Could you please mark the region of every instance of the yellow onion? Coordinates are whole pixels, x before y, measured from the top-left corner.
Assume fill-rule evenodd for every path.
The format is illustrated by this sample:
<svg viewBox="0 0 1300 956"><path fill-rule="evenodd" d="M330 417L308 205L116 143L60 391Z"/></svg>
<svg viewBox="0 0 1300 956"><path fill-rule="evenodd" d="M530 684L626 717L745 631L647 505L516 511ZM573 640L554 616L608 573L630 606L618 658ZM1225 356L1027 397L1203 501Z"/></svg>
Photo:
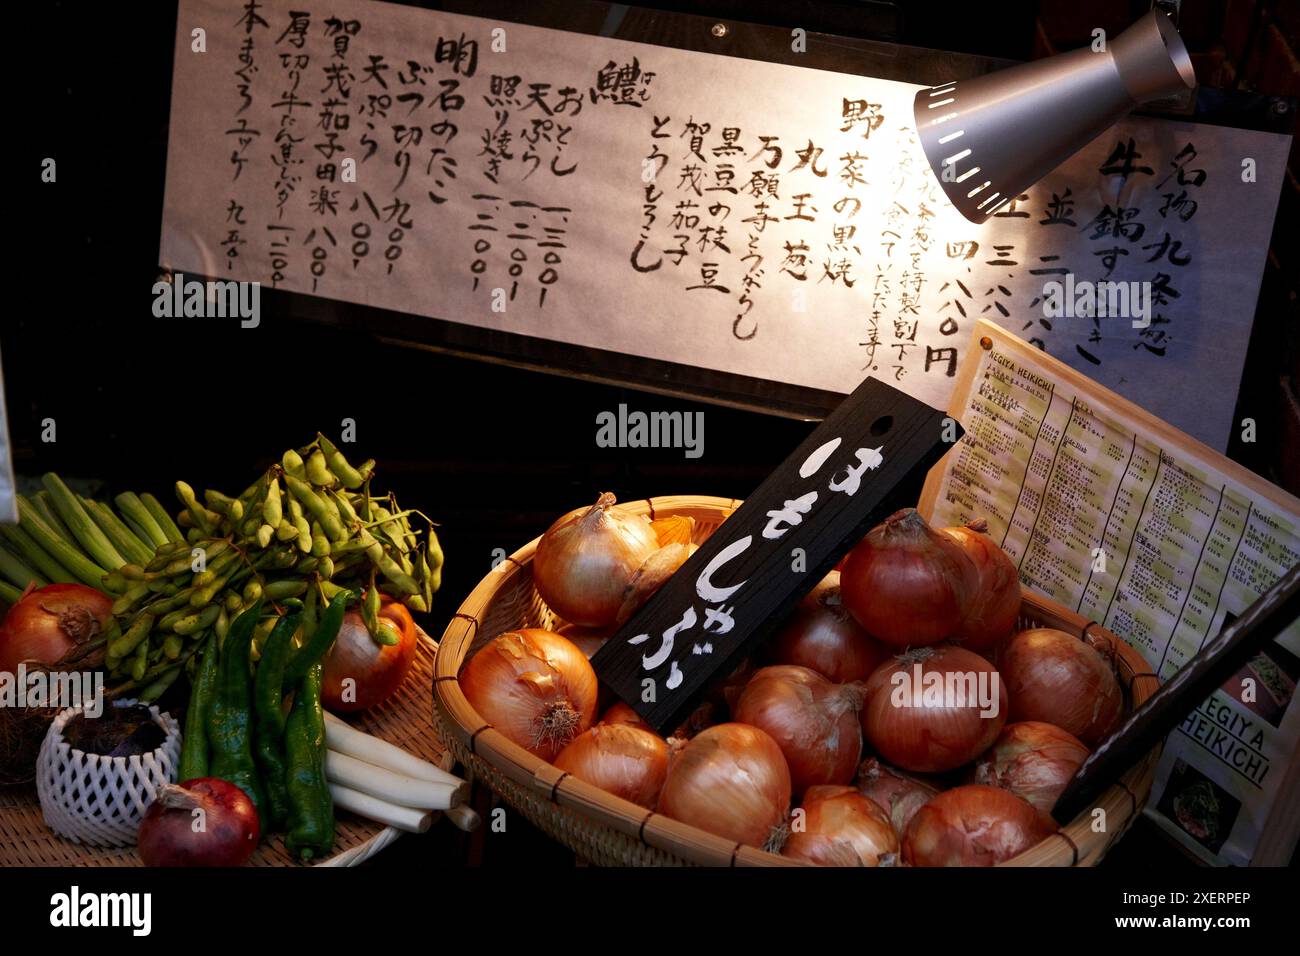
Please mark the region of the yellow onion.
<svg viewBox="0 0 1300 956"><path fill-rule="evenodd" d="M696 551L696 544L671 543L656 550L636 572L625 590L624 598L616 618L616 624L620 626L628 621L685 562Z"/></svg>
<svg viewBox="0 0 1300 956"><path fill-rule="evenodd" d="M902 843L904 863L914 866L991 866L1009 859L1040 842L1056 830L1050 816L1008 791L988 786L972 784L944 791L924 805L912 819Z"/></svg>
<svg viewBox="0 0 1300 956"><path fill-rule="evenodd" d="M594 786L649 809L653 808L666 777L668 764L668 745L658 735L627 723L599 724L574 739L559 753L554 762L556 767Z"/></svg>
<svg viewBox="0 0 1300 956"><path fill-rule="evenodd" d="M844 605L871 636L897 649L934 644L949 637L959 629L978 584L978 572L962 547L949 537L931 529L915 509L905 509L895 513L875 528L851 551L841 573L841 588Z"/></svg>
<svg viewBox="0 0 1300 956"><path fill-rule="evenodd" d="M586 627L602 627L615 624L629 588L637 572L658 548L658 541L647 517L615 509L615 495L602 493L594 505L584 511L572 512L556 521L540 539L532 565L535 586L548 606L565 621Z"/></svg>
<svg viewBox="0 0 1300 956"><path fill-rule="evenodd" d="M464 666L458 679L462 692L476 711L501 734L540 758L550 761L572 740L593 724L597 708L598 681L589 661L574 644L557 634L542 629L524 629L502 634L481 648Z"/></svg>
<svg viewBox="0 0 1300 956"><path fill-rule="evenodd" d="M875 758L871 758L863 762L855 782L859 792L882 808L888 816L897 834L901 837L915 814L923 805L940 792L938 788L917 778L897 771Z"/></svg>
<svg viewBox="0 0 1300 956"><path fill-rule="evenodd" d="M800 811L793 813L790 835L781 852L785 856L824 866L863 866L894 865L901 843L888 817L880 807L850 786L818 785L805 792Z"/></svg>
<svg viewBox="0 0 1300 956"><path fill-rule="evenodd" d="M602 715L599 724L624 724L633 726L653 732L653 729L636 710L623 701L618 701L607 709Z"/></svg>
<svg viewBox="0 0 1300 956"><path fill-rule="evenodd" d="M735 721L762 729L778 743L789 767L793 793L800 796L810 786L850 783L861 757L862 735L858 715L865 693L862 684L837 685L809 668L786 665L776 665L758 670L745 687L731 713Z"/></svg>
<svg viewBox="0 0 1300 956"><path fill-rule="evenodd" d="M999 652L998 665L1011 701L1010 721L1042 721L1062 728L1093 748L1111 732L1123 715L1123 693L1110 666L1098 651L1084 641L1062 631L1049 628L1036 628L1017 633Z"/></svg>
<svg viewBox="0 0 1300 956"><path fill-rule="evenodd" d="M1053 725L1037 721L1025 721L1006 725L991 748L983 754L977 762L973 774L974 782L999 787L1017 795L1045 812L1050 812L1063 790L1089 755L1089 749L1073 735Z"/></svg>
<svg viewBox="0 0 1300 956"><path fill-rule="evenodd" d="M888 649L869 635L845 608L842 597L840 571L831 571L800 603L773 643L771 653L772 663L796 665L812 669L837 684L866 679L889 655Z"/></svg>
<svg viewBox="0 0 1300 956"><path fill-rule="evenodd" d="M733 841L757 847L772 846L771 841L779 837L789 809L791 785L788 767L777 743L761 729L738 723L724 723L702 730L674 755L659 801L659 813Z"/></svg>
<svg viewBox="0 0 1300 956"><path fill-rule="evenodd" d="M987 533L987 521L975 518L965 526L940 529L960 546L975 566L980 581L969 597L962 621L951 638L967 649L983 654L990 651L1013 633L1021 607L1021 593L1018 570L1006 553Z"/></svg>

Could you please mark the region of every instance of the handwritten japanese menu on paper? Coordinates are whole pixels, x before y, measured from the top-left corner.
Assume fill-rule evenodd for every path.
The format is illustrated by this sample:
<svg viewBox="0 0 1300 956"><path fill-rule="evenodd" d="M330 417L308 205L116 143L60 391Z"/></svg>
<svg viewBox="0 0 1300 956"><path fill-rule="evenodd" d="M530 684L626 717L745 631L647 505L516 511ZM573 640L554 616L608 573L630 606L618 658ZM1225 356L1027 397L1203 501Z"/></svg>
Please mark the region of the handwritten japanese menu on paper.
<svg viewBox="0 0 1300 956"><path fill-rule="evenodd" d="M959 525L976 516L987 518L991 533L1018 565L1023 585L1091 618L1132 644L1164 680L1300 560L1300 502L990 323L979 323L948 410L967 429L957 448L929 475L921 511L940 526ZM1293 700L1300 669L1300 621L1196 709L1167 740L1147 811L1202 859L1230 864L1248 864L1300 738L1300 708Z"/></svg>
<svg viewBox="0 0 1300 956"><path fill-rule="evenodd" d="M180 0L160 262L173 270L220 279L256 280L273 287L658 359L848 393L870 373L939 408L945 405L974 320L988 317L1219 449L1225 447L1290 137L1163 120L1125 119L981 227L968 223L948 206L915 139L909 84L703 54L358 0ZM1078 280L1150 282L1151 324L1138 330L1127 318L1045 318L1042 286L1068 272ZM1253 162L1253 182L1243 182L1243 159Z"/></svg>

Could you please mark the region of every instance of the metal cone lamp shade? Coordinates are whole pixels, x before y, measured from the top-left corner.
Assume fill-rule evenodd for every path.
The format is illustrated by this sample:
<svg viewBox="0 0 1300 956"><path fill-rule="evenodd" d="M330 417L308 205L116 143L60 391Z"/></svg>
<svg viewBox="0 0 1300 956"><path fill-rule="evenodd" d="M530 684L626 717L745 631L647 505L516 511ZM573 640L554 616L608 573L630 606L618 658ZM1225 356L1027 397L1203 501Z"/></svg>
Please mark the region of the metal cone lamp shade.
<svg viewBox="0 0 1300 956"><path fill-rule="evenodd" d="M968 220L981 223L1140 104L1167 97L1196 86L1189 55L1169 17L1155 9L1099 50L1083 49L981 76L919 91L914 100L915 123L926 157L950 201Z"/></svg>

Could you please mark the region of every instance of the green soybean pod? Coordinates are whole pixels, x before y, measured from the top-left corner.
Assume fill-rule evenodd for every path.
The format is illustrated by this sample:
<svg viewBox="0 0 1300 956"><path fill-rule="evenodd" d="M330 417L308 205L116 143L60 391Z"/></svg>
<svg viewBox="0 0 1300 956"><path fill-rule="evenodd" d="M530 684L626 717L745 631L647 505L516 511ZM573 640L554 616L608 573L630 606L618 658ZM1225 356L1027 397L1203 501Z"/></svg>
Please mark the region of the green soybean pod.
<svg viewBox="0 0 1300 956"><path fill-rule="evenodd" d="M262 505L262 520L273 528L278 526L283 515L281 492L278 478L272 478L267 487L267 493Z"/></svg>
<svg viewBox="0 0 1300 956"><path fill-rule="evenodd" d="M230 618L226 606L222 605L219 610L217 617L214 623L214 632L218 642L223 641L230 625ZM219 645L211 645L215 649Z"/></svg>
<svg viewBox="0 0 1300 956"><path fill-rule="evenodd" d="M149 641L141 641L137 647L132 658L130 668L130 673L132 680L139 681L143 679L148 665L149 645Z"/></svg>
<svg viewBox="0 0 1300 956"><path fill-rule="evenodd" d="M360 472L349 464L346 458L338 448L327 438L322 434L318 434L319 445L329 469L347 489L359 488L364 479Z"/></svg>
<svg viewBox="0 0 1300 956"><path fill-rule="evenodd" d="M305 477L304 464L302 457L297 451L290 449L285 452L282 456L281 463L283 470L296 478L301 479Z"/></svg>
<svg viewBox="0 0 1300 956"><path fill-rule="evenodd" d="M167 636L163 642L163 652L165 657L171 660L176 660L180 655L183 645L183 638L179 635L174 633Z"/></svg>
<svg viewBox="0 0 1300 956"><path fill-rule="evenodd" d="M276 528L269 524L261 524L256 531L256 540L258 547L264 549L269 546L273 538Z"/></svg>
<svg viewBox="0 0 1300 956"><path fill-rule="evenodd" d="M239 612L244 605L240 595L232 593L226 597L223 606L224 610L231 614L235 614Z"/></svg>
<svg viewBox="0 0 1300 956"><path fill-rule="evenodd" d="M323 578L327 580L333 577L335 570L335 566L331 557L327 555L320 558L316 571Z"/></svg>
<svg viewBox="0 0 1300 956"><path fill-rule="evenodd" d="M266 599L272 601L301 596L307 589L307 581L291 579L282 579L264 584L263 593Z"/></svg>
<svg viewBox="0 0 1300 956"><path fill-rule="evenodd" d="M186 615L173 624L173 630L176 635L186 636L197 633L213 625L220 611L220 606L214 604L206 607L203 610Z"/></svg>
<svg viewBox="0 0 1300 956"><path fill-rule="evenodd" d="M321 450L317 448L311 452L305 463L305 477L312 485L322 488L333 487L339 481L330 470L325 457Z"/></svg>

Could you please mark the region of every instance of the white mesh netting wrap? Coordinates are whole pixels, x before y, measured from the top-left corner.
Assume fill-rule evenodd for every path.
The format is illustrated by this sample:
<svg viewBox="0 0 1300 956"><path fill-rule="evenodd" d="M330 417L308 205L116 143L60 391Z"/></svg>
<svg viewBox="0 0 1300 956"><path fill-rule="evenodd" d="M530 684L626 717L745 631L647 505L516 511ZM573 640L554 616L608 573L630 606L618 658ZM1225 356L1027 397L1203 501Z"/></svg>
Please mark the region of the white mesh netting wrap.
<svg viewBox="0 0 1300 956"><path fill-rule="evenodd" d="M59 834L75 842L107 847L133 844L146 809L162 786L174 781L179 760L181 735L179 725L170 715L151 705L149 711L168 736L160 747L144 756L108 757L73 749L62 737L63 726L82 708L67 708L53 722L43 742L37 764L37 790L46 823ZM112 706L127 706L137 703L133 700L116 701Z"/></svg>

